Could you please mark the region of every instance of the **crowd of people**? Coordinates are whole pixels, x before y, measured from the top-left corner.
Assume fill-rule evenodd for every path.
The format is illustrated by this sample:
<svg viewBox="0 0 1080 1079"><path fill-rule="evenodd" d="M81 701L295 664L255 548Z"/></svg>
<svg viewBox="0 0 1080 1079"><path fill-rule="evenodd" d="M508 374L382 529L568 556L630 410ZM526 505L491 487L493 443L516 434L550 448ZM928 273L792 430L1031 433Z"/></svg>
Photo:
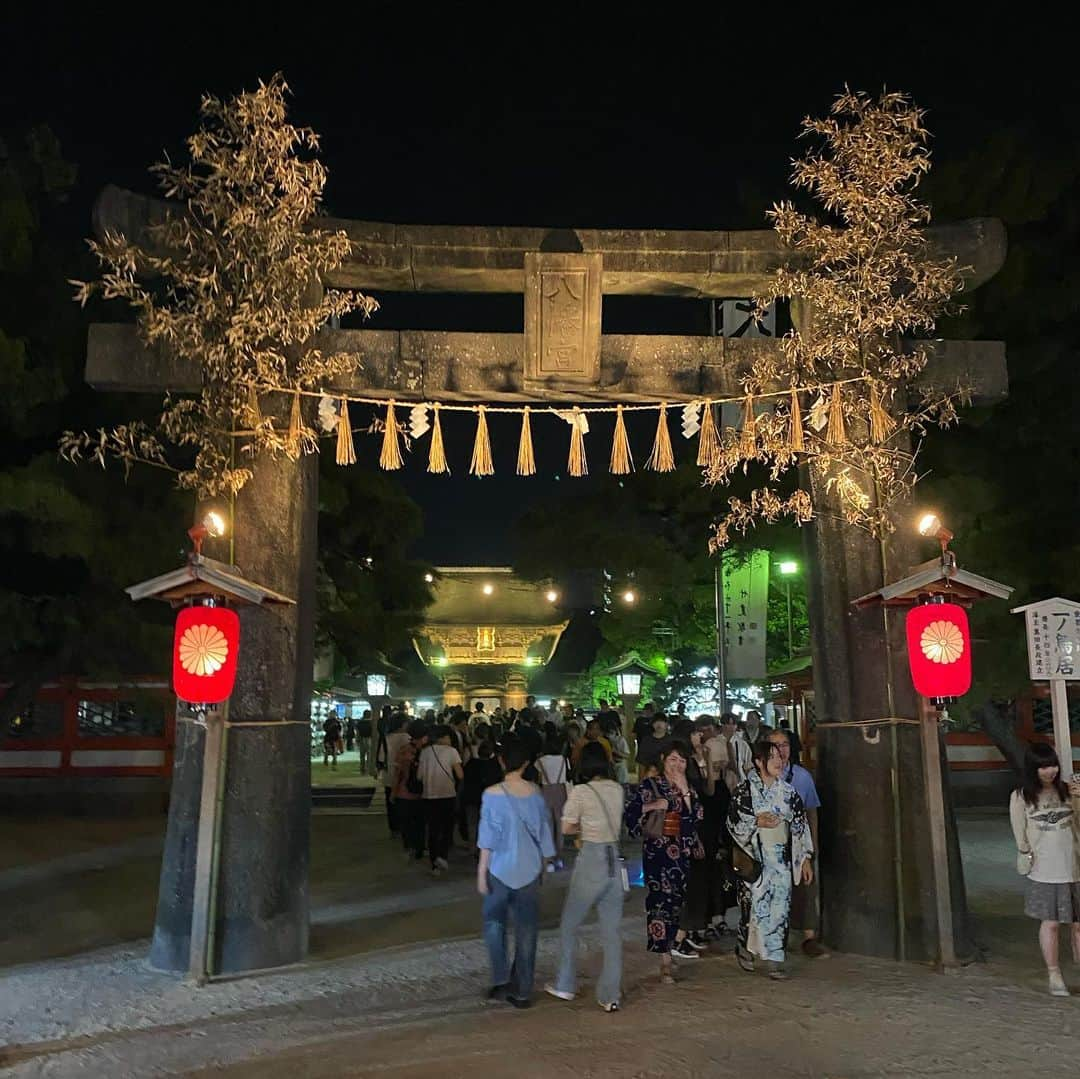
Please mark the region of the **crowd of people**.
<svg viewBox="0 0 1080 1079"><path fill-rule="evenodd" d="M809 958L825 954L816 938L817 912L813 867L819 802L811 774L798 763L800 746L793 730L765 726L759 714L687 717L681 705L671 716L646 703L628 739L620 715L603 700L592 717L568 705L550 713L531 696L519 711L451 708L414 719L386 707L374 727L374 763L385 789L387 825L411 862L425 863L435 878L447 871L455 834L474 864L491 967L489 999L527 1008L533 989L540 887L545 875L564 869L571 849L576 851L562 915L559 970L545 991L563 1000L577 993L575 962L578 931L594 907L604 959L596 990L598 1003L608 1012L620 1008L623 901L631 886L620 843L625 833L641 841L647 950L657 956L661 983L674 983L678 964L695 961L729 930L724 916L735 905L740 911L735 946L738 965L749 974L759 969L775 980L787 977L785 958L790 932L801 934L799 945ZM514 927L514 953L507 950L508 927Z"/></svg>
<svg viewBox="0 0 1080 1079"><path fill-rule="evenodd" d="M647 950L657 956L661 983L675 982L678 963L694 961L729 929L724 916L737 905L735 959L742 970L784 980L787 951L795 945L810 959L826 954L818 939L819 911L813 859L818 848L818 795L812 774L800 764L799 736L784 720L773 730L758 714L687 717L681 705L671 716L646 703L628 739L619 714L604 700L591 718L568 704L551 713L530 697L521 711L452 708L416 719L387 707L374 725L367 714L349 732L383 779L388 827L413 862L428 860L434 877L447 870L455 832L475 863L492 974L489 998L526 1008L533 989L540 884L545 873L561 871L570 848L577 849L561 920L561 956L556 979L544 988L562 1000L576 995L576 936L594 907L604 959L596 997L604 1010L618 1010L621 994L621 919L629 881L620 846L624 834L641 840ZM1027 747L1023 784L1011 795L1010 812L1017 849L1017 871L1028 878L1024 912L1039 923L1038 938L1052 996L1069 996L1059 965L1059 926L1069 925L1073 957L1080 963L1080 775L1064 776L1053 746L1040 742ZM326 731L328 756L344 735L339 723ZM514 922L515 955L507 955L507 930Z"/></svg>

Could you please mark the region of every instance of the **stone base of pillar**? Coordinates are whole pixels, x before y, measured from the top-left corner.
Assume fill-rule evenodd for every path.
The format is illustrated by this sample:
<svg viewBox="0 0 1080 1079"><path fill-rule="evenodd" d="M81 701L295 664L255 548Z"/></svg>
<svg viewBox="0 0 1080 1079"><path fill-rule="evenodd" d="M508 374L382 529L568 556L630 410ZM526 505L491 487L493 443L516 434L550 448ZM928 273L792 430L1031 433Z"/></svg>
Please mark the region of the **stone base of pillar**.
<svg viewBox="0 0 1080 1079"><path fill-rule="evenodd" d="M284 965L304 959L308 946L308 880L310 801L309 731L299 724L227 729L216 909L210 967L214 973L235 973ZM151 965L159 970L188 972L194 875L205 730L192 722L179 722L169 816L162 862L157 915L150 955Z"/></svg>

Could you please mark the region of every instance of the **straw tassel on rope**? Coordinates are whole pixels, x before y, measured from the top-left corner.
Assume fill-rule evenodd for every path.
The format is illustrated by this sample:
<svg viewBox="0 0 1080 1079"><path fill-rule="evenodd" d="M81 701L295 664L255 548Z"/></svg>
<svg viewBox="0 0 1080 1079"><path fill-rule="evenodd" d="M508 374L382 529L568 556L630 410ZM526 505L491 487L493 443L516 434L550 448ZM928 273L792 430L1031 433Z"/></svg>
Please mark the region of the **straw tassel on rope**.
<svg viewBox="0 0 1080 1079"><path fill-rule="evenodd" d="M536 470L531 431L531 410L529 406L524 406L517 458L517 476L532 476L536 474Z"/></svg>
<svg viewBox="0 0 1080 1079"><path fill-rule="evenodd" d="M740 442L740 453L743 458L749 459L757 456L757 442L756 421L752 395L747 394L744 404L742 427Z"/></svg>
<svg viewBox="0 0 1080 1079"><path fill-rule="evenodd" d="M842 393L840 385L836 384L833 388L829 407L828 422L826 432L826 442L832 445L842 445L846 440L844 422Z"/></svg>
<svg viewBox="0 0 1080 1079"><path fill-rule="evenodd" d="M714 419L712 401L705 401L703 411L699 439L698 453L696 463L703 467L710 467L715 461L720 449L719 439Z"/></svg>
<svg viewBox="0 0 1080 1079"><path fill-rule="evenodd" d="M872 381L871 386L869 417L870 436L873 443L881 443L887 440L896 427L896 422L882 404L878 386Z"/></svg>
<svg viewBox="0 0 1080 1079"><path fill-rule="evenodd" d="M584 422L585 418L579 407L574 407L571 423L571 437L568 461L568 471L571 477L582 477L588 474L587 460L584 444Z"/></svg>
<svg viewBox="0 0 1080 1079"><path fill-rule="evenodd" d="M356 456L348 404L347 400L343 397L340 403L340 411L337 426L336 462L340 467L356 464Z"/></svg>
<svg viewBox="0 0 1080 1079"><path fill-rule="evenodd" d="M653 448L646 466L651 470L659 472L670 472L676 470L667 419L667 403L663 402L660 407L658 422Z"/></svg>
<svg viewBox="0 0 1080 1079"><path fill-rule="evenodd" d="M789 421L789 448L793 453L805 451L805 443L798 389L792 386L790 394Z"/></svg>
<svg viewBox="0 0 1080 1079"><path fill-rule="evenodd" d="M449 474L450 470L446 459L441 424L440 411L441 407L439 403L435 403L433 407L434 414L427 472L434 474Z"/></svg>
<svg viewBox="0 0 1080 1079"><path fill-rule="evenodd" d="M612 474L625 475L633 471L634 464L626 427L622 405L618 405L616 409L616 421L609 470Z"/></svg>
<svg viewBox="0 0 1080 1079"><path fill-rule="evenodd" d="M285 451L287 456L294 460L299 459L301 447L301 415L300 394L298 389L294 391L285 443Z"/></svg>
<svg viewBox="0 0 1080 1079"><path fill-rule="evenodd" d="M395 403L392 399L387 406L382 447L379 461L380 467L384 470L396 470L402 468L403 460L400 448L399 437L400 428L395 416Z"/></svg>
<svg viewBox="0 0 1080 1079"><path fill-rule="evenodd" d="M489 476L494 474L491 445L486 416L486 408L482 404L478 409L477 427L469 473L478 476Z"/></svg>

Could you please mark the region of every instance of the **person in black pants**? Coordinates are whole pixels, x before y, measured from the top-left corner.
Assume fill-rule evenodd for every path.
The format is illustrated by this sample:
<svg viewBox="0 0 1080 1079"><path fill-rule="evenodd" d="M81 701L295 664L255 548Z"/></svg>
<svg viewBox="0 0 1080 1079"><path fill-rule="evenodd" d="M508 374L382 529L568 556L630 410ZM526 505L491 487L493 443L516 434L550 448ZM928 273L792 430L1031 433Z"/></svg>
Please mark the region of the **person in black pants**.
<svg viewBox="0 0 1080 1079"><path fill-rule="evenodd" d="M419 763L419 777L423 786L422 797L428 825L428 848L434 877L448 868L448 858L457 808L457 787L463 778L463 768L460 754L452 744L452 729L444 725L432 729L430 743L422 750Z"/></svg>
<svg viewBox="0 0 1080 1079"><path fill-rule="evenodd" d="M414 772L412 765L428 744L428 728L420 721L416 721L408 727L408 739L398 752L395 763L396 776L392 796L397 822L402 834L403 845L410 859L421 861L424 853L424 830L425 818L418 771Z"/></svg>

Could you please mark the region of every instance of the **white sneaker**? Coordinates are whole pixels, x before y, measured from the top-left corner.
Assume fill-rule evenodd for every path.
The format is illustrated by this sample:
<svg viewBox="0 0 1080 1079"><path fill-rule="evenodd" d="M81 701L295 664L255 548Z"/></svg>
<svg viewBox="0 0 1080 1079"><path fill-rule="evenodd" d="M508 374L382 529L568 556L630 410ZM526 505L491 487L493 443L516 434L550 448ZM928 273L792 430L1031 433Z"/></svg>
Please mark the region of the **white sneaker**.
<svg viewBox="0 0 1080 1079"><path fill-rule="evenodd" d="M548 984L544 987L546 993L558 999L565 1001L573 1001L575 998L575 994L557 989L554 985Z"/></svg>
<svg viewBox="0 0 1080 1079"><path fill-rule="evenodd" d="M1064 981L1059 969L1049 970L1049 989L1050 995L1058 997L1067 997L1071 995Z"/></svg>

